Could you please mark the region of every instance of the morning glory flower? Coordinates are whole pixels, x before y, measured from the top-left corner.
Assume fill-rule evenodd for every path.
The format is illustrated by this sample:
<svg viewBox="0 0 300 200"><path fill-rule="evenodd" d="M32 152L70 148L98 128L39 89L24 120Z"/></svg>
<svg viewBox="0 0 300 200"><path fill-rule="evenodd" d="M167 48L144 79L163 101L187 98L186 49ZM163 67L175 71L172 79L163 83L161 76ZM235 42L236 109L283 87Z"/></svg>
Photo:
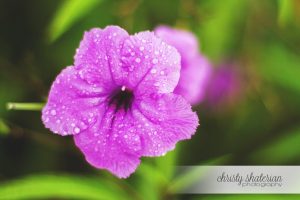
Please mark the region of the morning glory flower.
<svg viewBox="0 0 300 200"><path fill-rule="evenodd" d="M198 125L198 117L189 104L184 98L172 92L178 83L180 72L180 56L175 48L165 43L151 32L147 31L131 35L118 26L109 26L103 29L95 28L85 33L74 58L74 65L63 69L52 85L47 103L42 112L42 119L46 127L55 133L64 136L73 135L76 145L82 152L89 163L96 168L106 169L120 178L125 178L135 171L140 162L141 156L160 156L173 149L178 141L191 138Z"/></svg>
<svg viewBox="0 0 300 200"><path fill-rule="evenodd" d="M179 82L174 91L175 94L179 94L183 96L186 100L192 104L197 104L204 100L209 80L211 75L212 69L210 64L208 61L199 51L198 41L195 35L190 32L182 30L174 29L167 26L159 26L154 30L155 34L161 38L170 45L174 46L177 49L181 56L181 67L180 78Z"/></svg>

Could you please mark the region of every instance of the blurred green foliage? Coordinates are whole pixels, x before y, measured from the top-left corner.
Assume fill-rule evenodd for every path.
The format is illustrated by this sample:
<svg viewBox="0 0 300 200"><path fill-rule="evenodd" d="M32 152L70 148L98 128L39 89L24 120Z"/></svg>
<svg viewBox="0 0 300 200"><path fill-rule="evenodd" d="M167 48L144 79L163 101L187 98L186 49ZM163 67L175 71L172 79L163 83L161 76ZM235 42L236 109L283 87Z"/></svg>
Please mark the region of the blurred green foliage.
<svg viewBox="0 0 300 200"><path fill-rule="evenodd" d="M55 16L49 27L49 37L50 41L54 41L55 40L66 31L75 23L82 18L99 3L102 1L96 0L89 0L85 1L77 0L68 0L70 1L65 1L60 7L55 14Z"/></svg>
<svg viewBox="0 0 300 200"><path fill-rule="evenodd" d="M2 26L0 34L0 191L0 199L50 199L54 198L67 199L202 199L298 199L299 196L265 195L197 195L176 195L176 191L188 186L193 179L201 177L201 173L195 172L181 176L175 176L175 165L219 164L226 160L226 164L253 165L300 165L299 134L300 112L300 3L296 0L266 0L262 1L244 0L148 0L117 0L113 1L103 0L71 0L41 1L37 0L15 1L1 0L0 5L0 18ZM95 27L104 27L111 24L115 24L123 27L131 33L153 28L160 24L164 24L193 31L199 39L201 50L217 68L224 64L233 63L239 74L241 79L239 94L217 105L206 102L194 107L199 116L201 125L192 139L178 144L175 150L163 157L155 158L144 158L136 173L126 180L116 178L104 171L94 169L85 162L83 157L73 144L72 138L62 138L52 134L42 126L39 112L23 111L6 111L7 102L44 102L53 79L64 67L72 64L74 53L85 30Z"/></svg>
<svg viewBox="0 0 300 200"><path fill-rule="evenodd" d="M58 176L52 175L35 175L18 180L9 182L5 184L1 185L0 191L0 195L1 199L39 199L51 197L63 198L86 199L130 199L117 185L104 181L94 178L83 177L63 175Z"/></svg>

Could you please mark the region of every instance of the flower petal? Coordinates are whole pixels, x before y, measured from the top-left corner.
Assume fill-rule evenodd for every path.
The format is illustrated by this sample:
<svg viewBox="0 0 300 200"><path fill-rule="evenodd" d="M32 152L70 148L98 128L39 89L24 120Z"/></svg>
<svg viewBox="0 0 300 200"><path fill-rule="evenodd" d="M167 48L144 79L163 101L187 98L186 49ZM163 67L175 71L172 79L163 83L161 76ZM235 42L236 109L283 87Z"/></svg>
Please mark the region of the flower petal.
<svg viewBox="0 0 300 200"><path fill-rule="evenodd" d="M129 37L128 33L123 29L117 26L108 26L104 29L95 28L85 33L83 40L82 40L74 58L75 62L75 66L83 66L83 67L87 64L95 66L100 69L103 76L102 79L106 82L113 82L118 85L122 85L124 80L127 76L127 72L122 69L120 59L121 58L120 53L123 46L124 40Z"/></svg>
<svg viewBox="0 0 300 200"><path fill-rule="evenodd" d="M155 34L160 37L166 42L171 45L172 45L177 49L181 56L181 66L180 79L174 93L182 95L189 103L194 104L200 103L204 98L207 88L209 80L211 76L212 67L205 57L199 52L198 48L198 41L196 37L190 32L182 30L174 29L167 26L160 26L155 29Z"/></svg>
<svg viewBox="0 0 300 200"><path fill-rule="evenodd" d="M195 56L195 57L188 60L187 61L184 65L189 67L183 67L182 66L180 79L178 84L174 91L174 93L182 95L188 102L192 104L196 104L202 101L205 97L207 89L212 73L212 68L210 64L204 57L200 56Z"/></svg>
<svg viewBox="0 0 300 200"><path fill-rule="evenodd" d="M102 111L98 109L98 106L102 104L105 98L102 87L98 87L96 80L92 85L83 77L87 77L74 67L70 66L63 70L58 76L52 86L49 94L48 101L42 112L42 119L44 123L47 128L51 129L52 132L62 135L74 135L79 133L88 128L91 124L95 123L96 117Z"/></svg>
<svg viewBox="0 0 300 200"><path fill-rule="evenodd" d="M175 47L179 52L183 59L191 57L193 57L198 54L199 48L198 41L196 37L191 33L187 31L183 30L170 28L171 27L161 25L161 26L156 27L154 31L157 36L161 38L167 43Z"/></svg>
<svg viewBox="0 0 300 200"><path fill-rule="evenodd" d="M151 32L147 31L145 32L141 32L137 34L132 36L128 39L124 41L124 45L122 51L122 60L123 68L129 72L127 79L127 83L129 87L135 91L135 94L140 95L147 93L159 92L160 93L168 93L173 91L178 82L180 74L180 56L175 48L167 44L157 37Z"/></svg>
<svg viewBox="0 0 300 200"><path fill-rule="evenodd" d="M191 110L191 106L186 102L186 100L179 95L174 94L166 94L152 95L147 98L141 99L136 101L132 110L133 115L135 119L140 125L140 136L143 142L143 156L157 156L164 155L168 151L173 149L178 141L191 138L191 137L195 132L198 125L198 118L196 114Z"/></svg>
<svg viewBox="0 0 300 200"><path fill-rule="evenodd" d="M139 158L141 153L142 144L140 138L135 132L134 121L131 116L131 115L122 111L115 112L114 109L107 107L104 116L98 119L94 126L79 134L74 137L75 142L77 146L83 153L87 161L96 168L106 169L120 178L125 178L135 171L140 162Z"/></svg>

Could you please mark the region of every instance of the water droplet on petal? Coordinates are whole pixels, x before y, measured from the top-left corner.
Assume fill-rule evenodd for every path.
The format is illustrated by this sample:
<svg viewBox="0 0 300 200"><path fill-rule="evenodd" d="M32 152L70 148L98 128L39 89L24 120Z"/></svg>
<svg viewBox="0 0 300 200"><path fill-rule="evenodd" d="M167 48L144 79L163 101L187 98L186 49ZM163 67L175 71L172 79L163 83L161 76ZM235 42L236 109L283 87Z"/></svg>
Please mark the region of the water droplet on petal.
<svg viewBox="0 0 300 200"><path fill-rule="evenodd" d="M163 71L161 71L160 74L163 75L166 73Z"/></svg>
<svg viewBox="0 0 300 200"><path fill-rule="evenodd" d="M154 58L152 61L153 64L157 64L158 63L158 59Z"/></svg>
<svg viewBox="0 0 300 200"><path fill-rule="evenodd" d="M55 116L53 115L56 115L56 110L52 109L54 110L51 110L51 113L50 111L51 115Z"/></svg>
<svg viewBox="0 0 300 200"><path fill-rule="evenodd" d="M138 63L140 63L141 59L140 58L136 58L135 61Z"/></svg>
<svg viewBox="0 0 300 200"><path fill-rule="evenodd" d="M158 71L155 69L151 69L150 73L151 72L153 74L154 74Z"/></svg>
<svg viewBox="0 0 300 200"><path fill-rule="evenodd" d="M75 126L74 131L76 134L80 133L80 128L76 127Z"/></svg>

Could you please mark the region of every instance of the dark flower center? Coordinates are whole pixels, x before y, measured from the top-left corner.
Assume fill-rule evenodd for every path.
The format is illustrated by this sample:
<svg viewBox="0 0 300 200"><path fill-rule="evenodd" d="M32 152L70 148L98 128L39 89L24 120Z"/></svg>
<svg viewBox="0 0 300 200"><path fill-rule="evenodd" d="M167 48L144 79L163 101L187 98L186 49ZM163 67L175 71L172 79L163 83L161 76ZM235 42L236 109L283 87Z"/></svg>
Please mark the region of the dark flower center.
<svg viewBox="0 0 300 200"><path fill-rule="evenodd" d="M134 97L134 95L132 91L128 89L124 86L122 86L122 87L116 90L110 95L109 100L109 105L113 105L115 106L115 110L116 112L120 109L124 109L127 113L128 109L132 109L131 108Z"/></svg>

